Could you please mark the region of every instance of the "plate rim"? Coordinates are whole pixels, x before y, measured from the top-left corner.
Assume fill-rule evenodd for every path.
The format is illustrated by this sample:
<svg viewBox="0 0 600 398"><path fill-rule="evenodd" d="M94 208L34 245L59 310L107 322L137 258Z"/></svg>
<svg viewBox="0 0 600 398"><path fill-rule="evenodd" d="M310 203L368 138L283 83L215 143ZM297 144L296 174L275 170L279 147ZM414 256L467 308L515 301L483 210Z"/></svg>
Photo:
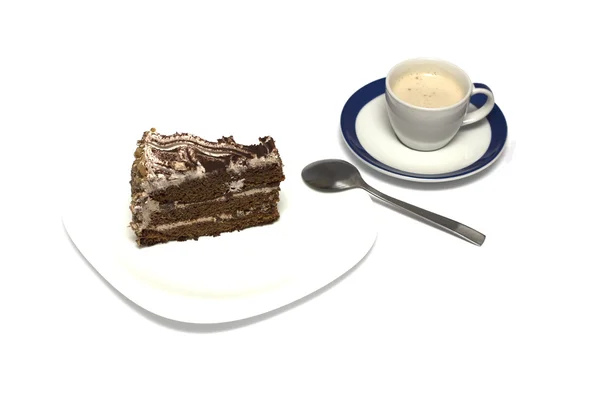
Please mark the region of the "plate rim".
<svg viewBox="0 0 600 398"><path fill-rule="evenodd" d="M340 118L341 133L347 147L362 163L379 172L388 176L409 181L431 183L454 181L472 176L486 169L496 162L505 149L508 136L508 126L503 113L497 104L486 118L490 124L491 132L491 138L490 143L484 154L474 162L458 170L446 173L430 174L413 173L394 168L376 159L360 144L356 132L356 120L361 110L369 103L385 93L385 76L366 84L351 95L344 105ZM477 107L481 107L487 98L481 94L471 97L471 103ZM491 90L488 86L482 83L473 83L478 88L485 88ZM352 138L357 142L352 142Z"/></svg>

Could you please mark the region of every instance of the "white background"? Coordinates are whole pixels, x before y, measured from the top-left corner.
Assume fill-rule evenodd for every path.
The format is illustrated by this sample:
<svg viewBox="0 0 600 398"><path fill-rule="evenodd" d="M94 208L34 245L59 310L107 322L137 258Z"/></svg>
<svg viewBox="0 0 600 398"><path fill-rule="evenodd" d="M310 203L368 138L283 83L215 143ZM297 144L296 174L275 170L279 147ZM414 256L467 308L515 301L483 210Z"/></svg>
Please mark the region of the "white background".
<svg viewBox="0 0 600 398"><path fill-rule="evenodd" d="M598 172L599 28L589 2L377 1L356 2L100 2L3 2L0 6L0 107L2 196L0 368L0 396L126 397L149 396L294 396L517 397L600 397L600 274L598 256ZM367 258L343 278L298 303L251 320L216 326L195 326L166 321L135 306L104 282L70 242L61 224L61 206L67 187L76 187L88 164L103 162L109 167L123 167L115 160L130 154L140 133L154 125L198 133L206 137L271 135L288 152L308 150L314 158L339 157L357 164L368 182L389 194L460 221L486 233L488 239L480 249L377 204L379 238ZM340 138L339 116L346 99L362 85L384 76L394 63L413 56L437 56L459 64L477 81L490 85L509 124L507 151L492 169L463 182L432 186L393 180L366 169L345 149ZM129 147L110 146L110 139L130 139Z"/></svg>

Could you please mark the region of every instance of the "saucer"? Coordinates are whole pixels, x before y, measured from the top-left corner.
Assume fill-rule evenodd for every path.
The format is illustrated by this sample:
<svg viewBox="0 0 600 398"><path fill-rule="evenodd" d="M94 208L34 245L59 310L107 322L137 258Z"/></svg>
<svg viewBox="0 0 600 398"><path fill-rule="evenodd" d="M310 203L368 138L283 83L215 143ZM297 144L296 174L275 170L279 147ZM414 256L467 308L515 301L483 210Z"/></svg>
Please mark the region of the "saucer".
<svg viewBox="0 0 600 398"><path fill-rule="evenodd" d="M368 166L384 174L401 179L422 182L441 182L461 179L483 171L497 160L505 146L507 138L507 124L503 114L497 104L486 118L474 124L462 127L450 143L439 150L427 152L413 150L404 145L396 136L388 120L385 99L385 77L366 85L354 93L345 104L341 116L341 129L345 142L353 153ZM480 107L485 103L486 95L478 94L471 98L470 110ZM475 82L474 86L489 89L486 85Z"/></svg>

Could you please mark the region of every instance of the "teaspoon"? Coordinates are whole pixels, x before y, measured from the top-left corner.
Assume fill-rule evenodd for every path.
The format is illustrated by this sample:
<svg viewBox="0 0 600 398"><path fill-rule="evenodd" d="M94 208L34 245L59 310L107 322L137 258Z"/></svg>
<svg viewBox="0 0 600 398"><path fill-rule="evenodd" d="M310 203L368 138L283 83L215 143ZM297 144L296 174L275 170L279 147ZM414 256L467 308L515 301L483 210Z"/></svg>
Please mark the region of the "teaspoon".
<svg viewBox="0 0 600 398"><path fill-rule="evenodd" d="M465 240L478 246L482 245L485 239L485 235L465 225L445 217L391 197L375 189L366 183L362 178L358 169L350 163L342 160L331 159L314 162L306 166L302 172L302 177L305 183L316 189L327 191L341 191L356 188L360 188L366 191L372 195L385 202L408 212L421 220L431 223L445 231L455 235Z"/></svg>

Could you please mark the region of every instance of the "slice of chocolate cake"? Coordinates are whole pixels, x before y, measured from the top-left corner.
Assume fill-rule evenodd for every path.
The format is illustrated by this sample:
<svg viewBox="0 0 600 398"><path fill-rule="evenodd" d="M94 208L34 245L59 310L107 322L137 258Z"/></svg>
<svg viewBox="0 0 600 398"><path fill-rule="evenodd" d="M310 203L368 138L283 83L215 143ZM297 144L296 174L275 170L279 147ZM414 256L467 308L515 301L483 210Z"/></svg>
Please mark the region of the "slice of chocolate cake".
<svg viewBox="0 0 600 398"><path fill-rule="evenodd" d="M132 219L131 226L136 235L139 246L150 246L158 243L196 239L202 236L217 236L222 233L275 222L279 217L277 205L279 200L280 182L284 180L283 165L274 141L270 136L260 138L257 145L243 145L236 143L232 137L224 137L216 142L210 142L187 133L178 133L171 135L160 135L154 128L145 132L135 151L131 174L131 203Z"/></svg>

